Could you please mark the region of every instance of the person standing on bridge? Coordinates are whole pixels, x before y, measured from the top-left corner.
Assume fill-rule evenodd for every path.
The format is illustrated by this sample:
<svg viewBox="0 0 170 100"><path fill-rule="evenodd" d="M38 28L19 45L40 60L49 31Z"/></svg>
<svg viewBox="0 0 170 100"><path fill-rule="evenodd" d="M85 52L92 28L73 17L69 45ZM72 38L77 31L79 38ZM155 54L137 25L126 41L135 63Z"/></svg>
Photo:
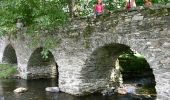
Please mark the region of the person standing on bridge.
<svg viewBox="0 0 170 100"><path fill-rule="evenodd" d="M97 0L97 4L96 2L94 9L94 13L95 17L101 15L103 12L104 6L102 2L102 0Z"/></svg>
<svg viewBox="0 0 170 100"><path fill-rule="evenodd" d="M152 5L152 4L151 0L145 0L145 2L144 6L147 8L151 7Z"/></svg>
<svg viewBox="0 0 170 100"><path fill-rule="evenodd" d="M135 0L125 0L125 8L127 11L131 11L136 10L136 4Z"/></svg>

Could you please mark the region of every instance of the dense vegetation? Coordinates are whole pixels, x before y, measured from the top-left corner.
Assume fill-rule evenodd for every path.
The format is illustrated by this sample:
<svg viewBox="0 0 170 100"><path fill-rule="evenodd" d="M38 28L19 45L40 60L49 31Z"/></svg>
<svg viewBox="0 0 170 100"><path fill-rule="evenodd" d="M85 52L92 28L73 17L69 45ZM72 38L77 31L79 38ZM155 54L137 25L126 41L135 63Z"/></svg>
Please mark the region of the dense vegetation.
<svg viewBox="0 0 170 100"><path fill-rule="evenodd" d="M138 89L137 90L138 93L141 94L146 94L144 95L148 94L152 95L156 95L155 85L151 84L152 85L145 85L141 87Z"/></svg>
<svg viewBox="0 0 170 100"><path fill-rule="evenodd" d="M20 20L24 27L27 31L26 32L27 35L32 37L33 41L32 40L31 46L35 47L36 46L40 44L38 43L43 43L40 45L43 45L44 49L42 53L44 58L46 58L48 54L48 49L53 48L58 43L60 39L56 37L53 37L53 31L57 28L55 27L61 26L66 23L68 18L78 16L89 16L93 15L93 7L96 1L97 0L0 0L0 36L5 35L10 35L8 36L15 35L18 31L17 27L16 29L16 24L17 20ZM113 11L124 7L125 0L102 0L105 5L105 10L111 10ZM168 2L168 0L152 0L153 3L164 3L164 4ZM137 5L143 5L143 0L136 0ZM40 37L41 37L43 36L48 37L42 41Z"/></svg>
<svg viewBox="0 0 170 100"><path fill-rule="evenodd" d="M150 66L149 65L143 56L137 53L135 54L131 52L127 52L129 53L125 53L119 56L119 61L121 68L122 66L122 71L131 72L133 72L142 73L150 70Z"/></svg>
<svg viewBox="0 0 170 100"><path fill-rule="evenodd" d="M0 78L8 78L17 72L17 68L18 67L14 66L7 64L0 64Z"/></svg>
<svg viewBox="0 0 170 100"><path fill-rule="evenodd" d="M137 87L136 92L138 94L146 95L150 95L155 96L156 94L155 84L155 80L152 70L149 65L145 59L143 55L141 55L138 53L133 53L131 50L130 52L122 53L124 54L120 55L118 59L119 59L119 64L121 67L121 72L123 76L123 80L126 84L126 80L128 82L138 83L137 84L141 83L140 84L139 86L135 86Z"/></svg>

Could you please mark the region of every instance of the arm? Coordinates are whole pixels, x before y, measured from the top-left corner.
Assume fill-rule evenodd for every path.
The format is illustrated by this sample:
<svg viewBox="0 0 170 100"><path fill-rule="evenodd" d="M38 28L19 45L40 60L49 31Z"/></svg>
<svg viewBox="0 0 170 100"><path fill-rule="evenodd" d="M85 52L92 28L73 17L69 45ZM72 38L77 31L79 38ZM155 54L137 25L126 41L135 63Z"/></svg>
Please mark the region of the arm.
<svg viewBox="0 0 170 100"><path fill-rule="evenodd" d="M94 7L93 11L94 9L94 15L96 12L96 5L95 3Z"/></svg>
<svg viewBox="0 0 170 100"><path fill-rule="evenodd" d="M94 6L94 19L96 16L96 3Z"/></svg>
<svg viewBox="0 0 170 100"><path fill-rule="evenodd" d="M149 2L149 6L152 6L152 4L153 3Z"/></svg>
<svg viewBox="0 0 170 100"><path fill-rule="evenodd" d="M130 0L125 0L125 10L127 8L129 1Z"/></svg>
<svg viewBox="0 0 170 100"><path fill-rule="evenodd" d="M103 3L102 5L102 12L103 14L104 10L105 5Z"/></svg>
<svg viewBox="0 0 170 100"><path fill-rule="evenodd" d="M127 6L127 1L125 0L125 7L124 7L126 10Z"/></svg>

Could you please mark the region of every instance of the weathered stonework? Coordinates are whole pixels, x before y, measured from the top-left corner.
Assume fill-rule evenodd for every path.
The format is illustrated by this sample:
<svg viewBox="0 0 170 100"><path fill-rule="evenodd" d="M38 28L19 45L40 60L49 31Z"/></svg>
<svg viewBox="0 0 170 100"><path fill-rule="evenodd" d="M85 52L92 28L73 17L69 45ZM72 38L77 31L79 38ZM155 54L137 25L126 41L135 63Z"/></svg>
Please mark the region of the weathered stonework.
<svg viewBox="0 0 170 100"><path fill-rule="evenodd" d="M3 63L6 63L17 64L17 60L16 55L14 48L10 45L9 45L5 48L4 52L2 60L3 60Z"/></svg>
<svg viewBox="0 0 170 100"><path fill-rule="evenodd" d="M54 78L56 77L58 73L56 69L57 66L56 65L55 60L51 52L49 50L48 58L46 59L43 58L41 54L41 53L43 49L44 48L37 48L31 56L28 63L27 68L27 74L28 72L27 77L28 79L32 79L45 78Z"/></svg>
<svg viewBox="0 0 170 100"><path fill-rule="evenodd" d="M143 54L153 70L153 73L155 77L156 84L157 98L161 100L169 100L170 98L169 91L170 93L170 11L168 6L164 8L155 10L144 10L140 12L132 12L128 13L122 12L108 16L101 17L96 19L77 19L76 21L70 22L67 26L56 31L56 37L61 37L61 43L55 48L50 50L58 66L59 78L59 87L61 91L75 95L82 95L90 93L107 88L112 84L115 74L115 79L119 77L119 69L115 67L116 60L121 53L131 49L140 53ZM28 45L30 38L26 37L24 39L17 37L19 38L13 38L8 41L8 37L0 37L0 62L3 62L3 56L6 48L10 43L14 49L16 53L17 60L18 66L19 71L22 78L27 79L32 72L35 75L39 73L33 68L38 68L40 71L39 75L46 70L49 74L50 72L47 67L39 66L38 67L34 66L28 66L30 59L36 48L29 48ZM45 69L41 69L41 67Z"/></svg>

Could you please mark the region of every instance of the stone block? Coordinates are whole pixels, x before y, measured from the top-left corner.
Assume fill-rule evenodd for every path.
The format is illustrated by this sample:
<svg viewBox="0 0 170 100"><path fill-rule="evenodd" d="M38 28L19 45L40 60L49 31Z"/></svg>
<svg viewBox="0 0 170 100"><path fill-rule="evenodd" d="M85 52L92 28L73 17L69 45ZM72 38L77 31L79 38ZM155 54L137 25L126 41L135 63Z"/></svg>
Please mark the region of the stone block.
<svg viewBox="0 0 170 100"><path fill-rule="evenodd" d="M165 48L170 48L170 43L169 42L165 42L165 44L164 42L162 46Z"/></svg>
<svg viewBox="0 0 170 100"><path fill-rule="evenodd" d="M44 89L48 92L59 92L59 90L60 92L59 87L47 87Z"/></svg>
<svg viewBox="0 0 170 100"><path fill-rule="evenodd" d="M132 17L132 21L139 21L143 20L143 17L145 16L141 16L135 15L136 16Z"/></svg>

